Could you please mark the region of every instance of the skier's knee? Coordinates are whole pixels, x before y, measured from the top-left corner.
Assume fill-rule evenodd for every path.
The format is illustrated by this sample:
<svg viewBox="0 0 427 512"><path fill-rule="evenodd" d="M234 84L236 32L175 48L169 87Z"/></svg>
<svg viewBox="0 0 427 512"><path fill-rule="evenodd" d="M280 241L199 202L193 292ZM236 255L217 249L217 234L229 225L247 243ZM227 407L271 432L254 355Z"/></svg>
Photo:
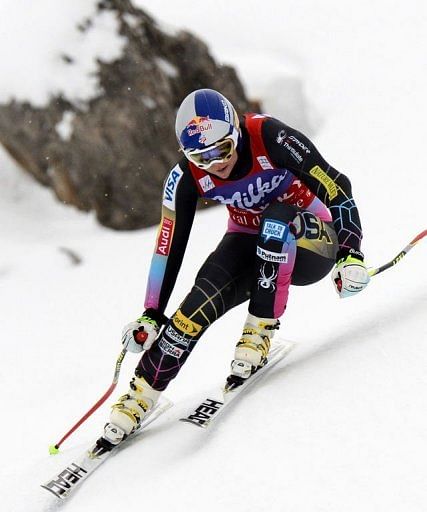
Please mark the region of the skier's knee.
<svg viewBox="0 0 427 512"><path fill-rule="evenodd" d="M277 202L272 202L264 211L262 216L262 220L270 219L288 224L292 223L296 216L299 211L297 207L283 203Z"/></svg>

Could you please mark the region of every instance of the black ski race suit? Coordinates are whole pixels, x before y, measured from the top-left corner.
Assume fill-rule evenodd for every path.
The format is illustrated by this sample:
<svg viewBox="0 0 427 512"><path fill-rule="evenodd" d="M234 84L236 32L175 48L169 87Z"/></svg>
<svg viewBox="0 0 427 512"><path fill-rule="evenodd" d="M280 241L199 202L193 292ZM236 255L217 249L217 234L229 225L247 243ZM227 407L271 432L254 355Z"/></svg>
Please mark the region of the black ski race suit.
<svg viewBox="0 0 427 512"><path fill-rule="evenodd" d="M286 307L290 284L302 286L317 282L328 274L338 259L347 255L351 249L360 251L362 232L358 211L353 197L349 179L327 163L309 139L298 131L271 117L259 114L246 114L241 121L241 138L237 147L238 159L228 179L221 179L200 169L184 158L175 165L165 180L163 195L162 213L148 280L145 307L149 315L160 322L164 319L166 323L162 332L150 349L144 353L136 369L136 375L141 376L155 389L163 390L177 374L201 336L212 323L233 307L249 300L249 313L261 318L280 318ZM194 285L170 320L165 319L164 312L176 281L186 248L198 201L206 198L225 204L230 214L225 235L197 273Z"/></svg>

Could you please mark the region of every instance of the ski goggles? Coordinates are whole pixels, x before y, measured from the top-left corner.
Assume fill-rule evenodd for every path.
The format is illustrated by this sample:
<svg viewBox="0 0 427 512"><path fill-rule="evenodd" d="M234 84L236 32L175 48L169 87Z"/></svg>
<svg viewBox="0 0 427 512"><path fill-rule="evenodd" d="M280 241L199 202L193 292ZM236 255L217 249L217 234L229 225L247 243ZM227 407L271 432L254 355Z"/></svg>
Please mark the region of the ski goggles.
<svg viewBox="0 0 427 512"><path fill-rule="evenodd" d="M204 170L208 169L213 165L217 163L225 163L230 160L236 148L236 144L232 135L225 138L206 148L198 150L191 149L189 150L183 150L185 157L198 167Z"/></svg>

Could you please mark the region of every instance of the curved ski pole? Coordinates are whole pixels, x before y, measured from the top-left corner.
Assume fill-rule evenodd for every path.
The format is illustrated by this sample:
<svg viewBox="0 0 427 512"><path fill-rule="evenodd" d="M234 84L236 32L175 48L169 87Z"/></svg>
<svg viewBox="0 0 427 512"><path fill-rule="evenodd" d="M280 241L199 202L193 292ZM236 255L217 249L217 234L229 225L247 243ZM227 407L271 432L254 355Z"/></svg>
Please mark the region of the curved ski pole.
<svg viewBox="0 0 427 512"><path fill-rule="evenodd" d="M427 235L427 230L424 230L417 235L403 250L399 252L397 256L392 260L385 264L377 268L371 269L367 271L371 277L376 275L390 268L398 263L417 243Z"/></svg>
<svg viewBox="0 0 427 512"><path fill-rule="evenodd" d="M118 357L116 361L114 375L113 380L109 388L104 394L86 413L55 445L50 445L49 450L50 454L57 454L61 445L74 431L78 429L80 425L86 421L107 399L111 395L114 390L116 386L118 381L121 368L122 361L123 361L127 351L127 349L123 348Z"/></svg>

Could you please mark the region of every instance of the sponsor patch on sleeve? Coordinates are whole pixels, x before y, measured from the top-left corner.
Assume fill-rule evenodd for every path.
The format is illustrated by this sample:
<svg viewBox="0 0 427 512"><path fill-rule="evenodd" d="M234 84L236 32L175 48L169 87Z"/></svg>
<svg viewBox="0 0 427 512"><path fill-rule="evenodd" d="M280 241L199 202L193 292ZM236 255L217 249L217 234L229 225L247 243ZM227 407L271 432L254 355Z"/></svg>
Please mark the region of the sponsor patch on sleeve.
<svg viewBox="0 0 427 512"><path fill-rule="evenodd" d="M178 164L170 171L170 172L165 182L164 189L163 201L163 205L173 211L175 211L175 201L178 184L181 178L182 178L183 172Z"/></svg>
<svg viewBox="0 0 427 512"><path fill-rule="evenodd" d="M317 165L310 169L309 174L315 178L326 188L328 195L331 200L338 196L338 186L330 176L328 176L326 172Z"/></svg>
<svg viewBox="0 0 427 512"><path fill-rule="evenodd" d="M169 255L174 225L174 221L166 217L163 217L162 222L160 226L157 240L156 253L165 256Z"/></svg>

